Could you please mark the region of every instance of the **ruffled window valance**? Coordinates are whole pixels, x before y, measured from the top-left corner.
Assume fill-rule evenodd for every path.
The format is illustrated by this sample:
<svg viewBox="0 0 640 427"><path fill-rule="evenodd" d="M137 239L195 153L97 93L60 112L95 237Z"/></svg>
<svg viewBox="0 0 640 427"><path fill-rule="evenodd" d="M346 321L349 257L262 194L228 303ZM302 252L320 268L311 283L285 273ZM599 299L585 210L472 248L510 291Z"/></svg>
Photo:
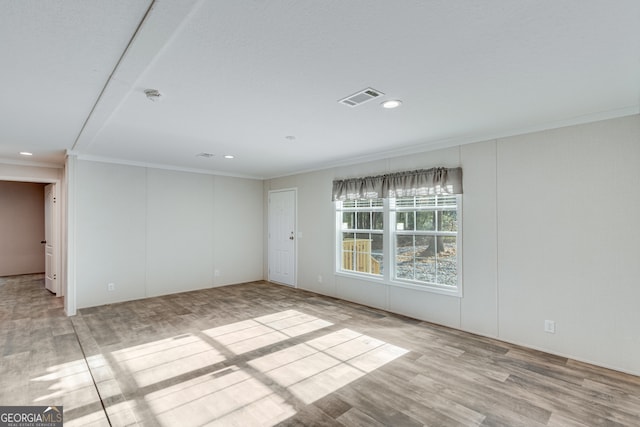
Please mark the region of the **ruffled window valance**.
<svg viewBox="0 0 640 427"><path fill-rule="evenodd" d="M462 168L436 168L394 173L382 175L333 181L333 201L339 201L359 199L391 198L426 195L447 194L462 194Z"/></svg>

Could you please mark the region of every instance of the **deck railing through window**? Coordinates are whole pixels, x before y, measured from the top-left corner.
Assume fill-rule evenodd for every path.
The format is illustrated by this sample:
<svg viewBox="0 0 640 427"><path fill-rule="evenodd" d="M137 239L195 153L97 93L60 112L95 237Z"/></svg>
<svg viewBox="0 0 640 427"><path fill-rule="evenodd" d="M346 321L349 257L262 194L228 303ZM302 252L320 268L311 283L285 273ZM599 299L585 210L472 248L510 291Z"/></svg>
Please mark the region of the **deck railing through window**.
<svg viewBox="0 0 640 427"><path fill-rule="evenodd" d="M371 256L371 239L343 239L343 249L342 266L343 270L348 270L376 274L380 274L380 262Z"/></svg>

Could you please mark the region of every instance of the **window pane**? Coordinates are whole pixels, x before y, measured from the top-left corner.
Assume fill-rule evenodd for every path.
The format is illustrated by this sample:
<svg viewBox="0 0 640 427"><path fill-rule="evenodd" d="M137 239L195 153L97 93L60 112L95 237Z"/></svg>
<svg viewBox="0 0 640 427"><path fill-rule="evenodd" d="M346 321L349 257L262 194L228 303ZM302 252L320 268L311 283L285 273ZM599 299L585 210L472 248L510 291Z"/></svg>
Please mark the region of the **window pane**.
<svg viewBox="0 0 640 427"><path fill-rule="evenodd" d="M455 207L457 204L457 197L454 195L448 195L446 196L437 196L437 204L438 206L442 206Z"/></svg>
<svg viewBox="0 0 640 427"><path fill-rule="evenodd" d="M435 230L435 211L416 211L416 230L426 230L431 231Z"/></svg>
<svg viewBox="0 0 640 427"><path fill-rule="evenodd" d="M432 236L416 236L416 253L415 280L432 283L436 283L436 262L435 251L436 237Z"/></svg>
<svg viewBox="0 0 640 427"><path fill-rule="evenodd" d="M384 217L383 212L372 212L373 220L372 228L376 230L383 230L384 228Z"/></svg>
<svg viewBox="0 0 640 427"><path fill-rule="evenodd" d="M456 236L445 236L440 238L442 241L439 246L439 256L456 256L457 247Z"/></svg>
<svg viewBox="0 0 640 427"><path fill-rule="evenodd" d="M414 225L414 212L398 212L396 215L396 230L415 230Z"/></svg>
<svg viewBox="0 0 640 427"><path fill-rule="evenodd" d="M443 211L439 213L439 225L438 229L441 231L457 231L457 211Z"/></svg>
<svg viewBox="0 0 640 427"><path fill-rule="evenodd" d="M367 230L371 228L371 212L358 212L356 213L357 225L357 229L363 230Z"/></svg>
<svg viewBox="0 0 640 427"><path fill-rule="evenodd" d="M383 234L371 234L371 255L372 261L371 273L376 274L383 274Z"/></svg>
<svg viewBox="0 0 640 427"><path fill-rule="evenodd" d="M414 270L413 266L414 258L414 236L403 236L396 236L396 277L403 279L413 279L413 274Z"/></svg>
<svg viewBox="0 0 640 427"><path fill-rule="evenodd" d="M379 199L374 199L370 200L370 203L371 207L383 207L384 203L382 198L377 198Z"/></svg>
<svg viewBox="0 0 640 427"><path fill-rule="evenodd" d="M454 259L438 260L437 267L437 283L444 285L451 286L457 286L456 260Z"/></svg>
<svg viewBox="0 0 640 427"><path fill-rule="evenodd" d="M355 212L343 212L342 217L342 229L351 229L355 228L354 223L355 225Z"/></svg>
<svg viewBox="0 0 640 427"><path fill-rule="evenodd" d="M372 236L378 236L367 233L356 233L353 245L353 253L354 263L353 270L355 271L373 274L379 274L380 272L379 264L372 255Z"/></svg>
<svg viewBox="0 0 640 427"><path fill-rule="evenodd" d="M432 283L436 283L436 261L434 257L427 258L421 257L416 258L415 273L415 280L425 282Z"/></svg>
<svg viewBox="0 0 640 427"><path fill-rule="evenodd" d="M424 257L433 256L433 248L434 236L415 236L415 244L416 256Z"/></svg>
<svg viewBox="0 0 640 427"><path fill-rule="evenodd" d="M383 205L383 199L379 198L380 199L362 199L354 201L354 202L356 202L349 206L362 207L366 208L369 207L382 207Z"/></svg>
<svg viewBox="0 0 640 427"><path fill-rule="evenodd" d="M418 207L434 207L436 204L436 200L434 196L417 196L415 199L415 206Z"/></svg>
<svg viewBox="0 0 640 427"><path fill-rule="evenodd" d="M354 241L354 233L342 233L342 269L347 270L355 270L355 261L354 256L355 252Z"/></svg>
<svg viewBox="0 0 640 427"><path fill-rule="evenodd" d="M371 234L371 252L374 253L378 253L382 254L383 248L383 235L381 234Z"/></svg>
<svg viewBox="0 0 640 427"><path fill-rule="evenodd" d="M414 197L405 197L401 198L397 198L395 201L395 206L398 207L413 207L415 206Z"/></svg>
<svg viewBox="0 0 640 427"><path fill-rule="evenodd" d="M437 279L438 283L450 286L457 286L457 267L456 244L456 237L450 236L442 238L442 251L438 252L437 257Z"/></svg>

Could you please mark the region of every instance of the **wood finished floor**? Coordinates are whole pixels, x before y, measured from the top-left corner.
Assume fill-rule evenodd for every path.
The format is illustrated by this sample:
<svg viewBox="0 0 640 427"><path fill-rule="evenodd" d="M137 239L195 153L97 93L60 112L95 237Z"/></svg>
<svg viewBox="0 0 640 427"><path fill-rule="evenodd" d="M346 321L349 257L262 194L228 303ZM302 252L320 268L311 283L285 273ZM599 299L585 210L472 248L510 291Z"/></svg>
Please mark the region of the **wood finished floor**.
<svg viewBox="0 0 640 427"><path fill-rule="evenodd" d="M180 426L201 425L244 426L258 425L315 426L640 426L640 378L326 297L265 282L256 282L84 309L69 319L62 312L62 299L54 298L44 288L42 275L0 278L0 405L64 405L65 426L108 425Z"/></svg>

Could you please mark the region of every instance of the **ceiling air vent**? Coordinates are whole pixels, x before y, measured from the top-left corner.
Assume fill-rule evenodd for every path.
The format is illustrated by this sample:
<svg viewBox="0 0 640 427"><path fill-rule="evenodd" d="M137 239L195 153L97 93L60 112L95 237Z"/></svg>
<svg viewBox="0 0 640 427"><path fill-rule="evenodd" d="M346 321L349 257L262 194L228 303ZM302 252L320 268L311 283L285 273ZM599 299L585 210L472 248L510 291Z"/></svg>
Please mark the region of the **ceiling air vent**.
<svg viewBox="0 0 640 427"><path fill-rule="evenodd" d="M385 94L372 88L367 88L345 98L338 101L340 103L346 105L350 107L354 107L362 104L368 101L379 97Z"/></svg>
<svg viewBox="0 0 640 427"><path fill-rule="evenodd" d="M212 153L202 152L203 153L196 154L196 157L206 158L210 158L215 156L216 155Z"/></svg>

